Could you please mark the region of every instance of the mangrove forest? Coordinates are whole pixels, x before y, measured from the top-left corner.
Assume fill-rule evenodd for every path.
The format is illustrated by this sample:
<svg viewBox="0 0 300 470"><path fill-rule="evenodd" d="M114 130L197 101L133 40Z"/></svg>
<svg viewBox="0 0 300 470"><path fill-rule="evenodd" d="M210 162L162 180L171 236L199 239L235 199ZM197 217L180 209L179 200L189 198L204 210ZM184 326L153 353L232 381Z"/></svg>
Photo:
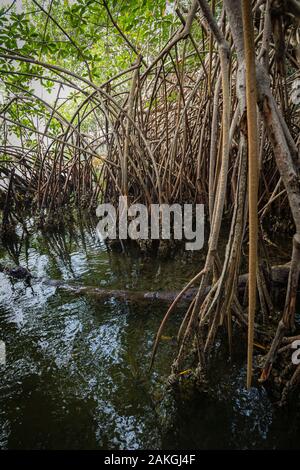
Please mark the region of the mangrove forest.
<svg viewBox="0 0 300 470"><path fill-rule="evenodd" d="M300 449L300 0L0 0L0 445L0 449L54 449L143 450L218 449Z"/></svg>

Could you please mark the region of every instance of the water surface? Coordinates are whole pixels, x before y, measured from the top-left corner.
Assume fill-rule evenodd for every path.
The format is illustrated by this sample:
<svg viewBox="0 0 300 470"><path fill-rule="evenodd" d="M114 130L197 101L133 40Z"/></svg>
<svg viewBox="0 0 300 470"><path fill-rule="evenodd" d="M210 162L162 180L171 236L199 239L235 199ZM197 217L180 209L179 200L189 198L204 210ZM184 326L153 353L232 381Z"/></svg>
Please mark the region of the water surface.
<svg viewBox="0 0 300 470"><path fill-rule="evenodd" d="M34 280L30 289L21 282L12 282L0 272L0 337L7 345L7 366L0 366L0 448L5 449L145 449L280 448L284 447L295 448L300 446L300 421L293 409L280 412L273 407L264 389L254 387L249 393L245 389L245 356L237 353L232 364L223 353L217 357L209 393L183 394L175 398L165 394L165 383L176 347L174 339L183 312L179 311L170 322L160 347L153 372L147 372L154 337L166 308L153 303L145 304L122 302L112 298L106 301L87 296L78 296ZM75 282L85 285L113 289L145 290L178 289L198 271L203 262L203 254L199 253L195 258L176 256L169 260L142 257L135 253L113 253L97 240L94 228L78 226L67 231L43 235L32 228L27 238L20 229L16 241L0 249L1 262L12 266L16 263L27 266L35 276Z"/></svg>

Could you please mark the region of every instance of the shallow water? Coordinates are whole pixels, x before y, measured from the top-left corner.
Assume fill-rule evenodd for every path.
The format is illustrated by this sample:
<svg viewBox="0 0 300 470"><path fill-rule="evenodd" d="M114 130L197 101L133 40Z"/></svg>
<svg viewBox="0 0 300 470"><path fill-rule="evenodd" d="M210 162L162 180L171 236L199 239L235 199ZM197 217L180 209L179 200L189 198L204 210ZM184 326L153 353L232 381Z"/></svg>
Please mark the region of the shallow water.
<svg viewBox="0 0 300 470"><path fill-rule="evenodd" d="M0 366L0 447L4 449L103 449L261 448L300 447L300 421L292 408L282 413L273 407L262 387L245 391L245 355L238 353L231 364L220 351L213 369L211 393L166 398L164 385L175 349L174 337L183 312L178 312L170 322L160 347L154 370L149 374L148 369L153 339L166 308L152 303L145 305L118 301L113 298L105 302L94 297L78 296L70 292L64 292L35 280L31 289L22 282L13 283L0 272L0 339L6 342L7 356L6 366ZM197 272L203 261L201 253L192 260L179 257L167 261L140 257L136 254L111 253L96 238L94 230L86 227L77 227L67 232L45 236L32 230L29 238L22 239L20 230L18 241L7 248L1 247L0 254L3 263L13 265L17 262L29 268L35 276L74 281L81 284L113 289L157 290L161 288L171 290L179 288Z"/></svg>

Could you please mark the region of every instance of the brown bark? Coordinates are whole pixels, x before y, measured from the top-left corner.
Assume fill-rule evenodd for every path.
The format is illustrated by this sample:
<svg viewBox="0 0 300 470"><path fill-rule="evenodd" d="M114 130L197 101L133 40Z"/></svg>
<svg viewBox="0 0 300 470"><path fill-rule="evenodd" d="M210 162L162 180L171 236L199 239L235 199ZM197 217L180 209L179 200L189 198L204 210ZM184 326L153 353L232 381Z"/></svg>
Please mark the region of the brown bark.
<svg viewBox="0 0 300 470"><path fill-rule="evenodd" d="M247 0L243 0L242 4L246 70L246 89L247 111L248 156L248 181L249 203L249 275L248 308L248 339L247 384L248 390L251 386L252 380L253 352L254 325L256 305L256 285L257 263L258 218L257 214L258 192L258 143L257 120L257 93L256 80L255 49L251 3Z"/></svg>

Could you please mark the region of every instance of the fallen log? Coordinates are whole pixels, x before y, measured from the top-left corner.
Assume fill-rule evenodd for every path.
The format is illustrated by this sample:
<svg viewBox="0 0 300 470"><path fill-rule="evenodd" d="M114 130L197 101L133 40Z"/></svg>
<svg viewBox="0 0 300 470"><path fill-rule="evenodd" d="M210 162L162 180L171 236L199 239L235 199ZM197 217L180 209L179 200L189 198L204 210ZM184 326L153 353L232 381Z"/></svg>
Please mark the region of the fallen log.
<svg viewBox="0 0 300 470"><path fill-rule="evenodd" d="M77 294L92 296L96 296L97 298L108 299L125 300L134 302L135 301L141 301L143 300L148 302L153 301L168 303L173 301L176 297L180 291L151 291L147 292L141 291L134 291L112 290L101 289L96 287L86 286L74 286L60 285L59 288L66 290L71 291ZM198 289L196 288L191 288L181 297L181 302L187 302L192 300Z"/></svg>
<svg viewBox="0 0 300 470"><path fill-rule="evenodd" d="M62 290L69 291L81 295L86 295L95 296L104 300L109 299L132 301L141 301L143 300L148 302L153 301L168 303L172 302L178 295L180 291L151 291L147 292L143 291L117 290L104 289L93 286L87 286L65 281L45 278L38 278L32 275L27 269L22 267L8 268L0 264L0 272L3 272L13 278L20 279L27 281L32 280L36 282L41 282L46 285L52 286ZM286 288L289 274L290 263L273 266L270 273L270 287L272 291ZM189 303L197 293L198 287L191 287L182 296L180 303ZM243 293L248 281L248 274L239 275L238 282L239 293ZM208 286L207 294L211 288Z"/></svg>
<svg viewBox="0 0 300 470"><path fill-rule="evenodd" d="M149 302L153 301L166 303L170 303L176 298L180 291L145 291L115 290L104 289L93 286L85 286L58 280L45 279L41 282L45 284L57 287L59 289L72 292L81 295L95 296L104 300L107 299L111 299L131 301L145 301ZM273 266L271 269L270 278L271 290L284 289L287 285L289 270L289 262L288 264ZM182 303L190 302L196 294L198 289L197 287L191 287L183 295L180 301ZM248 274L239 275L238 282L238 289L241 294L244 290L248 281ZM209 286L206 291L209 292L210 288Z"/></svg>

